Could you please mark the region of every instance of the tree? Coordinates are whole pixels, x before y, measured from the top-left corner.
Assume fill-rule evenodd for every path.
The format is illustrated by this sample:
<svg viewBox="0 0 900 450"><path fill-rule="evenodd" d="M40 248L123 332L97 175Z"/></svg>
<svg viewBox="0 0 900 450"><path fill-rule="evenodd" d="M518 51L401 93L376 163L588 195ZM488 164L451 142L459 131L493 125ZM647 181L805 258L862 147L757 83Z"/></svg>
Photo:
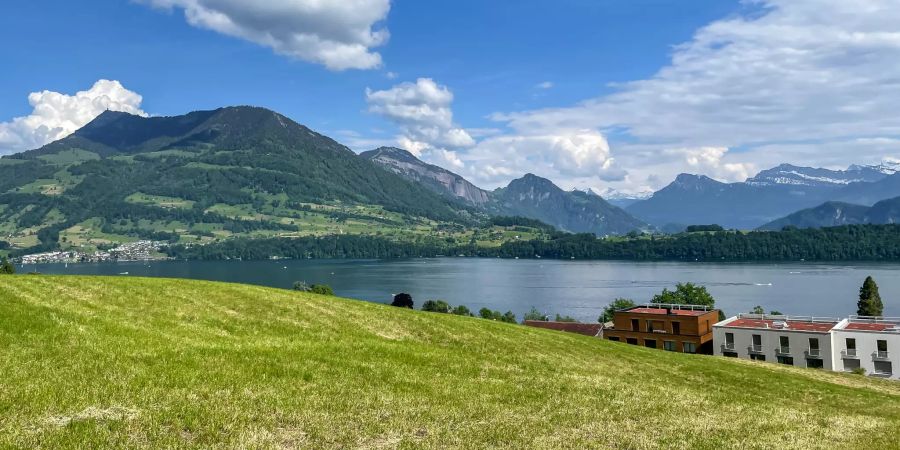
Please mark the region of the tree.
<svg viewBox="0 0 900 450"><path fill-rule="evenodd" d="M8 258L4 256L2 259L2 262L0 262L0 274L15 274L15 266L10 262Z"/></svg>
<svg viewBox="0 0 900 450"><path fill-rule="evenodd" d="M533 306L532 306L530 311L524 315L524 320L529 321L549 321L549 317L546 314L542 313Z"/></svg>
<svg viewBox="0 0 900 450"><path fill-rule="evenodd" d="M653 297L653 303L659 303L706 306L711 308L715 306L715 300L704 286L699 286L692 283L677 283L675 291L669 291L666 287L662 292Z"/></svg>
<svg viewBox="0 0 900 450"><path fill-rule="evenodd" d="M783 313L777 310L771 310L769 314L774 316L778 315L776 316L784 315Z"/></svg>
<svg viewBox="0 0 900 450"><path fill-rule="evenodd" d="M502 315L500 319L500 321L507 323L517 323L515 314L510 311L508 311Z"/></svg>
<svg viewBox="0 0 900 450"><path fill-rule="evenodd" d="M442 313L448 313L452 310L450 306L446 301L440 300L428 300L423 303L422 310L423 311Z"/></svg>
<svg viewBox="0 0 900 450"><path fill-rule="evenodd" d="M752 314L758 314L760 315L765 314L765 311L762 306L758 305L757 305L749 312Z"/></svg>
<svg viewBox="0 0 900 450"><path fill-rule="evenodd" d="M297 281L293 283L292 289L296 291L305 292L309 292L311 289L309 285L304 281Z"/></svg>
<svg viewBox="0 0 900 450"><path fill-rule="evenodd" d="M868 275L859 291L859 298L857 314L861 316L883 316L883 304L879 292L878 286L872 277Z"/></svg>
<svg viewBox="0 0 900 450"><path fill-rule="evenodd" d="M495 315L494 317L495 312L485 307L486 308L481 308L479 311L479 316L484 319L492 320L496 320Z"/></svg>
<svg viewBox="0 0 900 450"><path fill-rule="evenodd" d="M456 307L450 312L454 315L471 317L473 315L469 309L469 308L464 305L460 305Z"/></svg>
<svg viewBox="0 0 900 450"><path fill-rule="evenodd" d="M561 316L558 312L555 316L555 321L558 322L563 322L576 323L579 321L578 320L572 317L567 315L565 316Z"/></svg>
<svg viewBox="0 0 900 450"><path fill-rule="evenodd" d="M392 301L391 306L408 308L411 309L415 306L411 295L407 293L399 293L394 296Z"/></svg>
<svg viewBox="0 0 900 450"><path fill-rule="evenodd" d="M598 322L605 323L613 320L614 312L618 310L627 309L636 306L635 302L633 300L625 298L615 298L609 305L605 307L602 315L598 318Z"/></svg>
<svg viewBox="0 0 900 450"><path fill-rule="evenodd" d="M310 288L310 292L317 294L330 296L334 296L334 292L332 288L328 285L322 284L313 284Z"/></svg>

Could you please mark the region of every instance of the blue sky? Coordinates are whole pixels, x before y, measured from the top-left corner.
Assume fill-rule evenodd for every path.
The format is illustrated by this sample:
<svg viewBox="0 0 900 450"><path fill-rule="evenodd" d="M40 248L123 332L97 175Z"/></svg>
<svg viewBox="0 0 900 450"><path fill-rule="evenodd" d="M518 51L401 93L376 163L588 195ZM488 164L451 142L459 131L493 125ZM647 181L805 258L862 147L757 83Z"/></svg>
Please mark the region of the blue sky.
<svg viewBox="0 0 900 450"><path fill-rule="evenodd" d="M487 187L499 186L528 171L552 178L562 186L638 192L661 187L680 171L704 173L723 180L736 180L781 161L833 167L891 157L897 133L870 98L895 93L887 75L860 78L848 63L863 71L887 67L863 56L893 57L898 50L888 21L900 5L862 0L765 0L745 2L726 0L642 0L472 1L355 0L353 7L308 9L309 0L271 0L273 11L243 7L237 0L55 1L12 2L0 17L1 57L7 70L0 71L0 152L18 151L43 142L35 136L21 137L43 124L65 130L81 123L90 110L74 110L65 99L103 79L119 81L123 90L141 95L141 101L114 99L109 108L149 114L169 115L247 103L271 108L359 150L381 144L403 145L428 160L455 170ZM64 96L40 100L56 111L47 117L36 114L27 95L47 90ZM336 41L342 53L335 57L329 42L308 44L307 37ZM863 33L862 43L847 43L839 34ZM844 77L857 84L833 93ZM820 33L821 40L809 40L810 29ZM818 73L834 77L819 81L809 75ZM852 147L859 162L843 155ZM820 16L831 7L834 18Z"/></svg>

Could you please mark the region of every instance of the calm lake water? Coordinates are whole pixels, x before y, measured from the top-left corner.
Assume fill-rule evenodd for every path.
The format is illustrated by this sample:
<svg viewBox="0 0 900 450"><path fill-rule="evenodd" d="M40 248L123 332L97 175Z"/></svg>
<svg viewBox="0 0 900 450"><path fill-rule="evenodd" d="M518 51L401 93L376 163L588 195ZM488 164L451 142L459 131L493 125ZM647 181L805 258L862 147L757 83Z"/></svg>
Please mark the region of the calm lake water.
<svg viewBox="0 0 900 450"><path fill-rule="evenodd" d="M502 311L513 310L519 319L533 306L550 314L567 314L584 321L595 321L605 305L617 297L628 297L640 302L649 301L652 295L679 282L695 282L706 286L726 313L746 312L756 305L790 314L826 316L844 316L855 313L858 290L867 274L876 277L885 306L885 314L900 316L900 264L808 264L802 263L768 264L653 263L643 262L525 260L458 258L384 260L364 260L200 261L125 262L89 264L49 264L29 265L21 270L53 274L77 274L170 277L216 280L288 288L297 280L332 285L337 295L383 303L389 302L393 293L410 292L418 308L426 299L443 299L454 305L464 304L474 311L484 307Z"/></svg>

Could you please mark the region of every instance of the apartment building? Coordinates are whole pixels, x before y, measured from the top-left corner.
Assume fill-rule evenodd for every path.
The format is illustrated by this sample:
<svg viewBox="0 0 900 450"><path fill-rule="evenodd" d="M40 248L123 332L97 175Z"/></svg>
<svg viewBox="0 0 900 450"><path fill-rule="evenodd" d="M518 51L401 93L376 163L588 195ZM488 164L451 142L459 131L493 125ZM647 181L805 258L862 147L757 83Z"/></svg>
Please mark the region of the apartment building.
<svg viewBox="0 0 900 450"><path fill-rule="evenodd" d="M714 355L750 359L803 367L850 372L861 369L871 376L900 379L900 318L880 318L852 316L846 319L819 317L753 314L741 314L715 324L713 328Z"/></svg>
<svg viewBox="0 0 900 450"><path fill-rule="evenodd" d="M851 371L863 369L867 375L900 380L900 317L894 318L881 318L853 316L836 326L833 331L835 348L835 370Z"/></svg>
<svg viewBox="0 0 900 450"><path fill-rule="evenodd" d="M608 327L603 330L603 337L609 340L678 352L712 354L713 346L712 326L718 321L719 311L704 306L690 305L660 304L652 303L614 312L613 327Z"/></svg>

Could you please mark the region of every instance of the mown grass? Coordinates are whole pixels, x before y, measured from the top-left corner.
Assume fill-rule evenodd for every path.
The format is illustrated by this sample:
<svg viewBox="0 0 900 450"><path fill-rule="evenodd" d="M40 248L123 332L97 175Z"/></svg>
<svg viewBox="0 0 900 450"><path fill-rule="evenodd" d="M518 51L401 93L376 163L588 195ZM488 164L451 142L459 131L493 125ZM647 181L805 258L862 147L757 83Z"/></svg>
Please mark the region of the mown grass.
<svg viewBox="0 0 900 450"><path fill-rule="evenodd" d="M376 304L252 286L195 281L132 278L21 276L0 278L0 447L47 448L389 448L450 447L473 448L896 448L900 443L900 384L854 376L702 356L674 354L579 336L476 319L404 310Z"/></svg>

